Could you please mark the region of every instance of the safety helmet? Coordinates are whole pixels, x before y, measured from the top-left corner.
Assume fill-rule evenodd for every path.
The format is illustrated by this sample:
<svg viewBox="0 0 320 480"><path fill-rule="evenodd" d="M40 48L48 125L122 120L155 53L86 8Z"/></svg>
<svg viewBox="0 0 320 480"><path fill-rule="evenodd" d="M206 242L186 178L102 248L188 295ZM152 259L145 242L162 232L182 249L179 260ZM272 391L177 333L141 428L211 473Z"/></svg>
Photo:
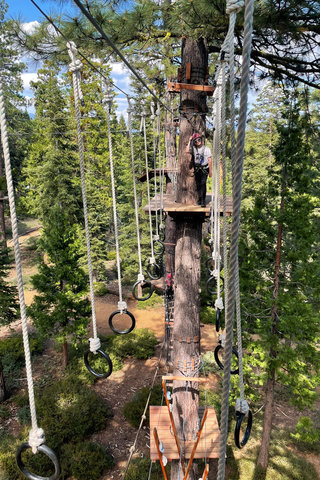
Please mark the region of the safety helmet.
<svg viewBox="0 0 320 480"><path fill-rule="evenodd" d="M192 135L192 139L193 141L199 138L201 139L201 135L199 133L195 133Z"/></svg>

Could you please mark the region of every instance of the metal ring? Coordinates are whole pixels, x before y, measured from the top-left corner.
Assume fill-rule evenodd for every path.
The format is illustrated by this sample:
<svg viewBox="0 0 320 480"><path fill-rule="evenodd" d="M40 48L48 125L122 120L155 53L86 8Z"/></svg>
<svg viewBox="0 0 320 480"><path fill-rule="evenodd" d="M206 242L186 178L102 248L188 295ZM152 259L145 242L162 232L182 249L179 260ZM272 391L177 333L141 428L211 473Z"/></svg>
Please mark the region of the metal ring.
<svg viewBox="0 0 320 480"><path fill-rule="evenodd" d="M133 314L126 310L123 310L123 312L119 311L121 310L116 310L110 315L109 320L109 326L114 333L121 335L129 333L135 328L135 318L133 315ZM130 327L126 330L117 330L113 325L112 319L118 314L123 314L128 315L131 319L132 323Z"/></svg>
<svg viewBox="0 0 320 480"><path fill-rule="evenodd" d="M152 286L151 282L145 281L137 281L134 285L132 291L133 296L136 300L141 301L145 301L149 299L152 296L153 292L153 284ZM139 285L141 285L141 289L150 288L150 289L149 293L145 296L139 297L138 293L136 293L136 290Z"/></svg>
<svg viewBox="0 0 320 480"><path fill-rule="evenodd" d="M60 467L59 462L54 452L50 448L43 444L39 446L37 450L43 453L49 457L52 462L54 466L55 472L50 477L46 477L40 476L29 471L25 466L22 460L22 453L27 449L31 448L30 444L27 441L17 448L16 455L16 462L19 469L24 476L30 480L57 480L60 475Z"/></svg>
<svg viewBox="0 0 320 480"><path fill-rule="evenodd" d="M217 283L217 279L213 276L210 276L208 280L207 281L206 285L207 291L210 295L216 295L217 293L217 291L212 289L210 286L210 285L213 281ZM222 287L220 290L220 294L223 292L224 288L224 278L220 276L220 281L222 281Z"/></svg>
<svg viewBox="0 0 320 480"><path fill-rule="evenodd" d="M234 434L234 438L236 446L240 449L245 446L249 439L251 433L252 425L252 413L250 409L248 412L248 417L246 429L242 440L240 442L240 431L243 420L245 418L246 414L236 411L236 425Z"/></svg>
<svg viewBox="0 0 320 480"><path fill-rule="evenodd" d="M108 367L108 371L105 373L100 373L96 371L90 366L88 358L90 353L91 353L95 354L89 350L86 351L84 355L84 362L86 367L89 372L98 378L106 378L110 376L112 372L113 368L113 365L111 360L108 354L101 349L97 349L97 353L106 360Z"/></svg>
<svg viewBox="0 0 320 480"><path fill-rule="evenodd" d="M148 276L153 280L157 280L161 278L162 270L162 269L157 263L151 264L149 262L147 269Z"/></svg>
<svg viewBox="0 0 320 480"><path fill-rule="evenodd" d="M220 350L223 349L222 345L220 344L215 348L214 355L215 359L217 364L221 370L224 370L224 366L220 360L218 355ZM238 359L238 353L235 347L232 347L232 352ZM237 370L232 370L229 372L233 375L238 374L239 372L239 368L235 369Z"/></svg>
<svg viewBox="0 0 320 480"><path fill-rule="evenodd" d="M158 239L160 240L155 240L153 243L154 250L154 254L157 256L162 256L164 252L165 248L165 246L162 240Z"/></svg>
<svg viewBox="0 0 320 480"><path fill-rule="evenodd" d="M210 276L213 276L214 266L214 259L212 257L208 257L206 261L206 268ZM223 262L221 258L220 263L220 269L223 269ZM213 268L210 268L211 267Z"/></svg>
<svg viewBox="0 0 320 480"><path fill-rule="evenodd" d="M220 330L220 323L221 311L218 307L216 310L216 332L219 332Z"/></svg>

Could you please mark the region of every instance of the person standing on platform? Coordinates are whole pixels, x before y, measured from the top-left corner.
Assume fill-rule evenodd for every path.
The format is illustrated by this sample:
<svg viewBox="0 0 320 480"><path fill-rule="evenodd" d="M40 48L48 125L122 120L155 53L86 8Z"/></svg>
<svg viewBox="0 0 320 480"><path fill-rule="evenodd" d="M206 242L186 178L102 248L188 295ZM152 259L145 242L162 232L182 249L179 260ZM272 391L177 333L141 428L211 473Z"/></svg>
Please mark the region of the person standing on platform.
<svg viewBox="0 0 320 480"><path fill-rule="evenodd" d="M212 178L212 160L211 151L208 147L204 145L202 137L199 133L194 133L190 138L187 148L187 152L191 154L193 158L194 171L197 188L198 196L198 200L196 205L206 206L206 186L208 175Z"/></svg>

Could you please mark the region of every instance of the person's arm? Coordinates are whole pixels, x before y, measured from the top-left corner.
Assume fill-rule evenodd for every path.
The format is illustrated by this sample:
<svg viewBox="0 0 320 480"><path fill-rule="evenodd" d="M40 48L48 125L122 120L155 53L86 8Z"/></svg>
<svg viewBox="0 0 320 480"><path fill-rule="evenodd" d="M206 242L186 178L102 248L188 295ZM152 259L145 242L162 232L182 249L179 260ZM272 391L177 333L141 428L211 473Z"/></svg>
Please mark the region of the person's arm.
<svg viewBox="0 0 320 480"><path fill-rule="evenodd" d="M211 155L208 159L209 173L209 177L212 177L212 159Z"/></svg>
<svg viewBox="0 0 320 480"><path fill-rule="evenodd" d="M192 154L192 149L191 145L192 139L192 135L189 139L186 149L186 153Z"/></svg>

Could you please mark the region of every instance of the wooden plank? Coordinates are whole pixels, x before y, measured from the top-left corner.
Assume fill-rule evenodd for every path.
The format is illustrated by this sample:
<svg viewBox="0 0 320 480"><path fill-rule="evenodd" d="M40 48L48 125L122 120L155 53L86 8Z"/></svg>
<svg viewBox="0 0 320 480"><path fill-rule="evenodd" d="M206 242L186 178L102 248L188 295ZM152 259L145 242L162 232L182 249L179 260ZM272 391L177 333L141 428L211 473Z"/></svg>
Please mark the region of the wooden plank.
<svg viewBox="0 0 320 480"><path fill-rule="evenodd" d="M184 480L187 480L188 475L192 465L194 458L200 439L207 417L208 411L208 409L206 409L204 413L200 428L198 433L197 438L194 444L194 446L191 453L190 460L189 460L185 474Z"/></svg>
<svg viewBox="0 0 320 480"><path fill-rule="evenodd" d="M180 381L189 381L203 383L207 383L208 381L209 380L202 377L192 377L178 376L168 375L166 376L162 376L162 379L166 381L171 381L175 380Z"/></svg>
<svg viewBox="0 0 320 480"><path fill-rule="evenodd" d="M183 90L187 90L200 91L205 92L208 96L212 96L215 89L215 87L207 85L200 85L184 83L170 82L168 82L168 91L171 92L176 93L180 93L182 89Z"/></svg>
<svg viewBox="0 0 320 480"><path fill-rule="evenodd" d="M186 65L186 80L190 80L191 78L191 62L187 62Z"/></svg>
<svg viewBox="0 0 320 480"><path fill-rule="evenodd" d="M171 430L171 425L167 407L165 406L150 406L150 431L152 432L153 428L157 428L159 437L163 443L165 450L164 454L169 461L180 458L175 441L173 433ZM219 458L219 449L220 435L219 428L214 408L208 407L208 415L194 457L195 459L200 458ZM191 454L194 447L194 441L186 441L183 446L185 453L184 457L190 459ZM155 442L151 434L150 449L150 457L153 462L158 459ZM199 419L203 417L204 408L202 406L199 410ZM161 421L161 425L157 425L159 421Z"/></svg>
<svg viewBox="0 0 320 480"><path fill-rule="evenodd" d="M156 428L154 428L153 433L155 441L159 459L162 470L164 477L165 480L168 480L167 475L166 469L162 459L162 454L160 450L158 433Z"/></svg>

